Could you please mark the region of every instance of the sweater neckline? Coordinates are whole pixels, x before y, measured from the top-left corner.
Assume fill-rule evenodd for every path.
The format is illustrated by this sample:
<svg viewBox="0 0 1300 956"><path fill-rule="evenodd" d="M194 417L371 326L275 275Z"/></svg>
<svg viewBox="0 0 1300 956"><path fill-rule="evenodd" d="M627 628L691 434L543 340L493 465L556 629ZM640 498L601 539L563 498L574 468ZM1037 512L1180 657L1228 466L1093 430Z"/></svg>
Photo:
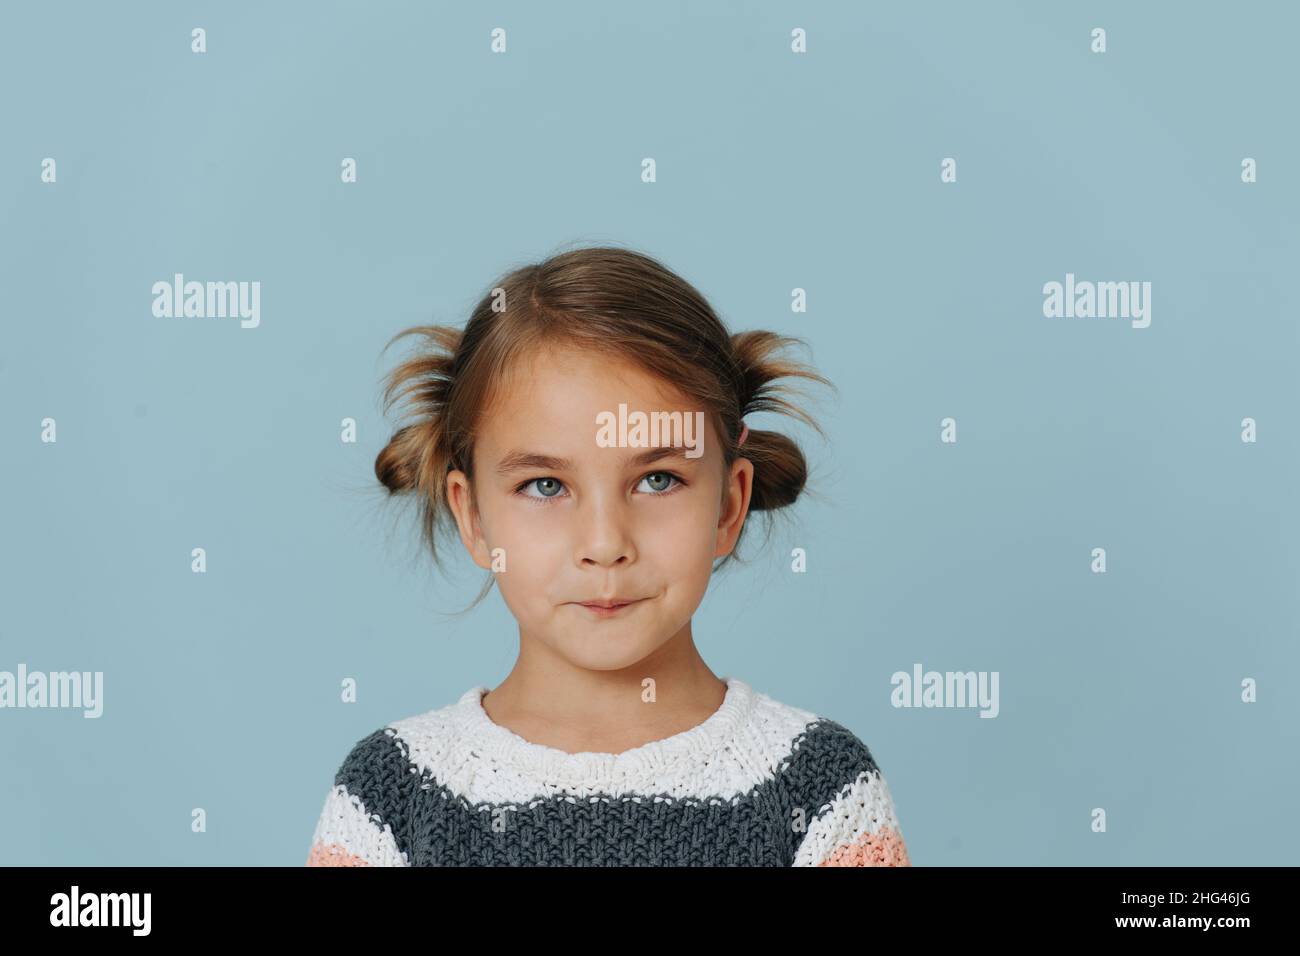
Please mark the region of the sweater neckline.
<svg viewBox="0 0 1300 956"><path fill-rule="evenodd" d="M482 699L491 689L481 685L470 688L459 699L463 727L473 746L498 762L551 784L590 786L597 781L611 781L647 770L669 770L697 756L706 761L728 744L750 716L755 702L755 691L736 677L721 676L727 688L720 707L702 722L682 732L617 753L586 751L573 753L529 741L491 719L482 705Z"/></svg>

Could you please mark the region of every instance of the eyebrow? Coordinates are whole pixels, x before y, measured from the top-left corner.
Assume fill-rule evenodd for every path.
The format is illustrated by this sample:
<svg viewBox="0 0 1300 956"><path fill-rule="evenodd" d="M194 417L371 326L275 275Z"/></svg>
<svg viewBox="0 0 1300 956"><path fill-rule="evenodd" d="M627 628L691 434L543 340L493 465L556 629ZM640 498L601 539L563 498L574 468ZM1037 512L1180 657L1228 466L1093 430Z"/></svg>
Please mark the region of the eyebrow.
<svg viewBox="0 0 1300 956"><path fill-rule="evenodd" d="M533 452L514 450L505 455L497 465L496 472L503 476L522 470L534 469L560 471L572 470L574 464L570 459L554 457ZM644 466L666 458L680 459L687 462L700 460L685 458L685 446L660 446L626 457L625 467Z"/></svg>

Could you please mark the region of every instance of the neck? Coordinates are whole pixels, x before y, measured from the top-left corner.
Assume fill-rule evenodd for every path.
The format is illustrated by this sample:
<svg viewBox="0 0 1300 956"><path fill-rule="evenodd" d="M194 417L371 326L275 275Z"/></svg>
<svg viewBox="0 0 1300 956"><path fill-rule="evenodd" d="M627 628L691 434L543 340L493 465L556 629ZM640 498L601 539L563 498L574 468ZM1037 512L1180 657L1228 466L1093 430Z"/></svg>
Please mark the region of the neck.
<svg viewBox="0 0 1300 956"><path fill-rule="evenodd" d="M513 669L501 683L482 698L482 707L493 721L529 741L573 753L588 751L617 753L682 732L701 723L720 708L727 685L712 672L697 651L689 620L680 632L648 656L624 668L598 671L574 665L541 641L520 632L520 654Z"/></svg>

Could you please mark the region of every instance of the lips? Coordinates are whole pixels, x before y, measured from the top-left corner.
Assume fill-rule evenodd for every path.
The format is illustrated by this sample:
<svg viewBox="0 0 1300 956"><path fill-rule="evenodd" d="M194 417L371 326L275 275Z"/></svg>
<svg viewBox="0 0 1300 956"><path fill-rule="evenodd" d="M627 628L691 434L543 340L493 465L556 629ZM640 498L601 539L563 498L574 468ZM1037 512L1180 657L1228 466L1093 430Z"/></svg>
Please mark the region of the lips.
<svg viewBox="0 0 1300 956"><path fill-rule="evenodd" d="M585 601L573 602L574 606L584 609L586 618L600 621L624 617L625 614L632 614L634 608L638 607L650 598L617 596L596 598Z"/></svg>
<svg viewBox="0 0 1300 956"><path fill-rule="evenodd" d="M610 609L627 605L635 602L640 599L626 598L614 598L610 599L602 599L578 602L582 606L598 608Z"/></svg>

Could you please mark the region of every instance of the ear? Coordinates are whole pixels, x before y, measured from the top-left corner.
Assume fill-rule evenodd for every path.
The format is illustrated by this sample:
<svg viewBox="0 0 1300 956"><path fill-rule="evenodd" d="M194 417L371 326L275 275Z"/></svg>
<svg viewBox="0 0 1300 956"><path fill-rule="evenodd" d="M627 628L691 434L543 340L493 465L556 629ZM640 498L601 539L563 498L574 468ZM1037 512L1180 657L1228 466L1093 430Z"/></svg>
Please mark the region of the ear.
<svg viewBox="0 0 1300 956"><path fill-rule="evenodd" d="M741 532L751 501L754 466L748 458L740 457L734 461L726 477L721 504L714 557L723 557L732 551Z"/></svg>
<svg viewBox="0 0 1300 956"><path fill-rule="evenodd" d="M461 470L452 470L447 473L446 486L447 501L457 524L461 541L475 563L482 568L491 570L490 550L481 529L479 517L473 499L472 488L469 478Z"/></svg>

